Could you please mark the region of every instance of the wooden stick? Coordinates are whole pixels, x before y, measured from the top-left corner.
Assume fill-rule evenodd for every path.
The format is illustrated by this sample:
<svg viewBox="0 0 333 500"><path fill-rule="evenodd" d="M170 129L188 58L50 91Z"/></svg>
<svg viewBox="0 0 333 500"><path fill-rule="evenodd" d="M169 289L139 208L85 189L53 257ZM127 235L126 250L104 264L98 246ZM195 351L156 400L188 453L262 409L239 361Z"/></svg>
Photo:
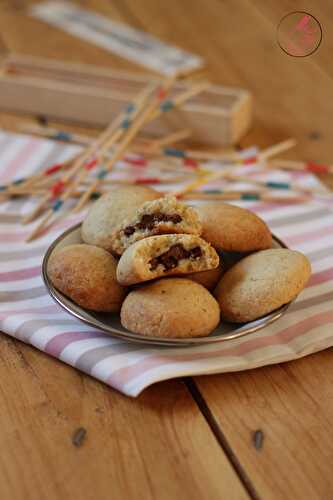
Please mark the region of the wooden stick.
<svg viewBox="0 0 333 500"><path fill-rule="evenodd" d="M182 182L187 179L187 177L181 176L165 178L155 177L139 177L131 179L109 179L104 181L103 184L106 188L108 186L129 185L151 185L174 184ZM30 187L13 189L7 197L28 196L34 196L43 195L47 191L47 187L39 186ZM76 181L72 187L74 191L71 191L70 196L73 197L73 193L77 193L80 192L81 196L85 191L77 191L81 187L86 189L86 187L91 185L91 181L86 180L82 182ZM1 198L1 192L0 194L0 200Z"/></svg>
<svg viewBox="0 0 333 500"><path fill-rule="evenodd" d="M37 135L55 140L66 142L74 143L82 145L87 146L93 143L94 138L81 134L64 131L54 128L47 126L41 126L33 124L18 124L18 130L24 132L31 134Z"/></svg>
<svg viewBox="0 0 333 500"><path fill-rule="evenodd" d="M237 191L229 190L225 191L219 190L206 191L194 191L185 193L182 197L183 200L196 200L219 201L232 200L255 201L271 201L279 203L297 203L311 200L310 196L274 196L261 191ZM106 188L102 188L98 191L92 193L91 198L97 199L100 196L111 191ZM83 195L81 190L76 190L71 195L72 198L79 198ZM161 191L161 196L167 195L170 193ZM38 188L35 194L39 194ZM34 194L30 192L26 194Z"/></svg>
<svg viewBox="0 0 333 500"><path fill-rule="evenodd" d="M217 171L219 172L214 172L207 174L209 175L204 175L191 182L183 187L170 192L169 194L170 194L177 197L183 197L184 194L190 192L197 190L200 187L215 180L217 180L224 176L225 173L222 171Z"/></svg>
<svg viewBox="0 0 333 500"><path fill-rule="evenodd" d="M241 164L246 163L246 160L242 157L240 153L236 151L230 151L218 152L199 150L189 149L191 150L179 150L179 157L187 158L191 158L201 160L226 161L230 161L231 164ZM265 160L286 151L295 146L296 142L295 139L289 139L287 140L269 147L260 152L258 156L257 160Z"/></svg>
<svg viewBox="0 0 333 500"><path fill-rule="evenodd" d="M287 151L292 148L297 144L297 142L293 137L289 139L281 142L265 149L259 153L259 158L261 161L266 160L272 157Z"/></svg>
<svg viewBox="0 0 333 500"><path fill-rule="evenodd" d="M132 179L110 179L102 183L106 186L121 185L129 185L133 184L138 185L147 185L170 184L174 184L182 182L187 179L187 177L181 176L167 178L151 177L140 177ZM91 185L88 182L87 185Z"/></svg>
<svg viewBox="0 0 333 500"><path fill-rule="evenodd" d="M143 148L143 152L147 154L155 152L165 146L176 143L183 140L187 139L191 134L191 129L184 129L169 134L164 137L160 139L153 140L146 148Z"/></svg>
<svg viewBox="0 0 333 500"><path fill-rule="evenodd" d="M212 190L211 192L207 191L191 191L184 193L182 199L186 200L187 199L210 200L228 200L241 199L242 196L246 194L246 195L255 197L259 195L259 191L245 191L247 192L228 190L229 191L217 190Z"/></svg>
<svg viewBox="0 0 333 500"><path fill-rule="evenodd" d="M333 173L333 165L317 164L318 163L300 161L284 160L277 159L275 160L271 160L264 165L269 168L274 168L290 170L295 171L301 171L319 174L326 174Z"/></svg>
<svg viewBox="0 0 333 500"><path fill-rule="evenodd" d="M318 192L318 189L313 188L309 188L303 187L295 183L291 182L266 181L250 178L249 177L231 173L228 171L223 174L224 179L236 182L241 182L253 184L269 189L288 190L299 191L297 192L312 194Z"/></svg>
<svg viewBox="0 0 333 500"><path fill-rule="evenodd" d="M65 131L47 126L41 126L33 124L19 124L17 128L20 131L27 133L49 138L55 140L62 141L68 143L73 143L86 146L92 144L94 138L89 136ZM164 146L168 145L187 139L191 134L190 129L185 129L173 132L166 136L158 139L153 138L137 137L136 140L137 143L136 150L146 153L156 150Z"/></svg>
<svg viewBox="0 0 333 500"><path fill-rule="evenodd" d="M217 193L195 192L189 192L183 195L183 200L196 200L219 201L235 200L250 201L261 201L281 203L300 203L309 201L311 198L307 196L279 197L263 193L249 192L231 192Z"/></svg>
<svg viewBox="0 0 333 500"><path fill-rule="evenodd" d="M228 161L232 162L237 161L238 157L238 152L230 150L228 151L219 152L200 150L190 149L184 151L186 157L199 160Z"/></svg>

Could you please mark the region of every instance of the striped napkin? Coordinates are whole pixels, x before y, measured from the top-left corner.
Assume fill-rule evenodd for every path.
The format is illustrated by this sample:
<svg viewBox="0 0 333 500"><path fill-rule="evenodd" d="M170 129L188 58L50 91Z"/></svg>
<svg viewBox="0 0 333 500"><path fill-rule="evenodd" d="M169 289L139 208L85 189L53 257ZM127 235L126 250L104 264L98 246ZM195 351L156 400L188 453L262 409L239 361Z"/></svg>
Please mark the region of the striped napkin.
<svg viewBox="0 0 333 500"><path fill-rule="evenodd" d="M239 167L255 178L286 182L291 180L307 186L323 189L323 195L306 204L275 204L259 202L242 202L238 204L252 209L267 221L273 232L291 247L305 253L311 260L313 273L307 288L281 319L263 330L240 339L212 345L187 348L148 347L112 338L76 320L55 304L46 291L40 275L42 257L49 244L63 230L77 222L77 218L71 218L58 224L53 230L42 238L29 244L23 242L33 228L33 224L28 227L19 225L20 216L32 207L32 201L17 200L0 205L0 330L41 350L104 382L123 393L133 397L154 382L175 377L242 370L298 358L333 345L333 212L333 196L328 195L316 179L310 174L275 171L268 174L258 165L248 167ZM66 159L79 150L78 146L66 145L20 135L0 132L0 183L4 183L15 177L27 175L38 169Z"/></svg>

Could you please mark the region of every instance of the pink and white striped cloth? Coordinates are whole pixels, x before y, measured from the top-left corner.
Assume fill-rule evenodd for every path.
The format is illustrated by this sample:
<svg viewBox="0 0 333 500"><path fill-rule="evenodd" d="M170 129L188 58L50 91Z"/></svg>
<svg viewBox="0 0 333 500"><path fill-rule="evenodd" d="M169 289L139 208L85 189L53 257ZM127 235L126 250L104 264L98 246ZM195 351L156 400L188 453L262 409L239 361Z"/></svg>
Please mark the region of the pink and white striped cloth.
<svg viewBox="0 0 333 500"><path fill-rule="evenodd" d="M33 226L26 227L19 224L20 215L31 208L31 201L13 201L0 205L0 330L41 350L104 382L130 396L137 396L144 388L157 381L180 376L217 373L241 370L294 359L333 346L333 196L323 196L310 203L290 205L244 202L238 204L252 209L267 221L273 232L290 246L305 253L311 260L313 273L307 288L290 308L284 317L265 329L241 339L213 345L188 348L171 348L151 347L122 341L105 335L77 321L55 304L46 291L40 275L42 257L50 242L66 227L73 225L78 220L73 218L61 223L45 236L29 244L23 243ZM66 146L49 141L0 132L0 183L6 182L14 176L21 177L43 167L65 159L78 150L76 146ZM321 186L313 176L306 174L293 174L275 171L269 174L270 180L283 181L296 180L306 186ZM263 179L268 176L259 166L244 167L253 176Z"/></svg>

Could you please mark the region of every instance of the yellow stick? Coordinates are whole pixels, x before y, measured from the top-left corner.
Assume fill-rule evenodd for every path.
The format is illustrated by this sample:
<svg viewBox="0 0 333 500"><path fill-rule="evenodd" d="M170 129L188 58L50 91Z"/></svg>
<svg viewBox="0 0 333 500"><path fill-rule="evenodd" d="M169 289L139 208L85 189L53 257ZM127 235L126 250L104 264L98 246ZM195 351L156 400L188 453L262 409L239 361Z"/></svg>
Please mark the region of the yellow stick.
<svg viewBox="0 0 333 500"><path fill-rule="evenodd" d="M191 134L191 130L187 129L177 131L169 134L163 138L152 141L147 147L142 147L142 152L150 154L155 152L165 146L187 139Z"/></svg>
<svg viewBox="0 0 333 500"><path fill-rule="evenodd" d="M81 134L64 131L59 130L55 128L46 126L41 126L33 124L18 124L18 130L31 134L37 135L49 138L54 139L61 134L67 134L71 139L67 141L65 140L62 142L69 142L79 144L84 146L88 146L94 142L94 138ZM58 140L62 141L60 138Z"/></svg>
<svg viewBox="0 0 333 500"><path fill-rule="evenodd" d="M77 144L85 146L91 145L94 141L94 137L86 135L68 132L51 127L32 124L18 124L17 130L27 133L49 138L54 139L62 133L70 135L70 139L64 142ZM185 135L185 128L184 130L172 133L169 140L167 136L157 140L155 137L137 137L135 140L137 151L146 149L153 145L156 142L162 141L163 145L172 144L170 143L185 139L190 136L191 132L186 128L187 133ZM171 137L175 133L175 139ZM177 136L179 133L179 139Z"/></svg>
<svg viewBox="0 0 333 500"><path fill-rule="evenodd" d="M169 194L173 195L177 197L181 197L186 193L196 190L200 187L206 184L215 180L221 179L225 174L225 172L221 171L217 172L213 172L207 175L205 175L195 180L179 189L170 192Z"/></svg>
<svg viewBox="0 0 333 500"><path fill-rule="evenodd" d="M281 142L265 149L259 153L259 159L262 160L267 160L267 159L282 153L294 147L297 143L297 142L293 137L289 139Z"/></svg>
<svg viewBox="0 0 333 500"><path fill-rule="evenodd" d="M212 193L193 191L185 193L182 198L184 200L222 200L231 200L240 199L244 192L238 191L234 191L230 190L222 193ZM256 195L260 192L255 191L245 192L252 195Z"/></svg>
<svg viewBox="0 0 333 500"><path fill-rule="evenodd" d="M197 160L205 160L226 161L230 161L231 164L242 164L244 161L241 155L236 151L228 150L230 151L216 152L212 151L200 150L189 149L185 151L186 157ZM287 140L269 147L265 149L258 154L258 160L265 160L288 150L295 146L296 142L295 139L289 139ZM138 151L141 151L141 149L137 147L134 148ZM162 152L158 151L157 154Z"/></svg>
<svg viewBox="0 0 333 500"><path fill-rule="evenodd" d="M259 180L240 175L234 174L227 171L223 177L224 179L236 182L242 182L252 184L259 186L266 187L274 190L274 183L270 186L268 186L266 181ZM289 187L288 189L296 191L303 193L312 193L312 194L320 192L320 190L313 188L308 188L300 186L296 183L288 182ZM278 186L279 182L277 182L276 189L283 189Z"/></svg>

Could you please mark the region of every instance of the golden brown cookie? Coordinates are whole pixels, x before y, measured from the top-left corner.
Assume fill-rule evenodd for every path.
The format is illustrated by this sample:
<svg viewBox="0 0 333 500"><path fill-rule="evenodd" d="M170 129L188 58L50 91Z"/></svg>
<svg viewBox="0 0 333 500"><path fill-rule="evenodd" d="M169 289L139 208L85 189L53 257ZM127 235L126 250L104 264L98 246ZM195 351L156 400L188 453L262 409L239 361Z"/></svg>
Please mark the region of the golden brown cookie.
<svg viewBox="0 0 333 500"><path fill-rule="evenodd" d="M127 219L114 234L111 246L112 252L117 255L121 255L130 245L144 238L155 235L162 234L178 233L183 234L195 234L200 235L202 227L197 212L192 208L180 202L174 197L165 197L159 199L147 202L138 209L135 215Z"/></svg>
<svg viewBox="0 0 333 500"><path fill-rule="evenodd" d="M166 235L152 236L136 242L125 251L119 261L117 269L117 281L123 285L130 285L166 276L184 274L216 268L219 263L219 258L214 248L208 243L199 237L194 235L180 234L170 234Z"/></svg>
<svg viewBox="0 0 333 500"><path fill-rule="evenodd" d="M210 203L195 207L198 213L203 226L202 237L208 241L219 251L249 252L271 248L272 244L272 237L269 228L263 220L251 211L233 205L221 203Z"/></svg>
<svg viewBox="0 0 333 500"><path fill-rule="evenodd" d="M220 259L220 263L217 268L186 275L186 278L194 281L200 284L209 290L213 290L218 283L224 271L221 260Z"/></svg>
<svg viewBox="0 0 333 500"><path fill-rule="evenodd" d="M218 326L220 313L218 304L212 295L202 286L190 280L179 278L170 278L156 281L134 290L126 297L121 310L121 322L123 326L132 332L146 336L168 338L185 338L207 336Z"/></svg>
<svg viewBox="0 0 333 500"><path fill-rule="evenodd" d="M116 267L117 263L114 257L102 248L97 247L84 244L75 244L66 246L52 254L48 264L47 274L53 285L77 304L84 308L96 311L114 312L120 310L121 304L124 299L126 291L116 280Z"/></svg>
<svg viewBox="0 0 333 500"><path fill-rule="evenodd" d="M160 198L161 194L151 188L144 186L124 186L113 190L103 196L93 204L82 225L81 231L83 242L101 247L109 251L111 247L111 242L113 234L120 224L126 219L133 216L136 212L138 208L148 201Z"/></svg>
<svg viewBox="0 0 333 500"><path fill-rule="evenodd" d="M258 252L246 257L240 261L223 275L214 293L220 305L222 319L232 322L240 323L254 320L271 312L294 299L304 288L311 274L311 267L307 258L299 252L286 249L272 249Z"/></svg>

